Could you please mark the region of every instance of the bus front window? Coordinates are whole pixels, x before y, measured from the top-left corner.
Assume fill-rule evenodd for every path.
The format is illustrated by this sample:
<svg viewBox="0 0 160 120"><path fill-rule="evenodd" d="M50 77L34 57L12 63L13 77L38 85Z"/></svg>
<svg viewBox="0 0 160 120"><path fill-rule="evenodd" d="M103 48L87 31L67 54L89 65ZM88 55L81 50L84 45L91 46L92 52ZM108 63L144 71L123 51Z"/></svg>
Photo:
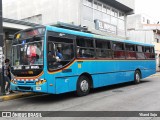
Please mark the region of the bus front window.
<svg viewBox="0 0 160 120"><path fill-rule="evenodd" d="M26 65L43 65L43 51L42 42L31 42L33 43L29 43L18 45L14 45L13 48L13 59L12 64L13 66Z"/></svg>

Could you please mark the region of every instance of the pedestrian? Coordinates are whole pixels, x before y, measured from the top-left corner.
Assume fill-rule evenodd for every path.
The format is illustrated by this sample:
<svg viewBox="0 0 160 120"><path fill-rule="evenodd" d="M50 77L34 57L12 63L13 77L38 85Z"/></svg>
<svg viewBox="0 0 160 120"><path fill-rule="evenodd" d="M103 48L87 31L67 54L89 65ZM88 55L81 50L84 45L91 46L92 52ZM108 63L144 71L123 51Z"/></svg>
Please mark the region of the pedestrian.
<svg viewBox="0 0 160 120"><path fill-rule="evenodd" d="M10 66L9 61L11 60L7 59L6 58L4 68L4 72L5 86L5 93L7 94L11 93L9 92L10 90L10 77L9 79L10 75Z"/></svg>

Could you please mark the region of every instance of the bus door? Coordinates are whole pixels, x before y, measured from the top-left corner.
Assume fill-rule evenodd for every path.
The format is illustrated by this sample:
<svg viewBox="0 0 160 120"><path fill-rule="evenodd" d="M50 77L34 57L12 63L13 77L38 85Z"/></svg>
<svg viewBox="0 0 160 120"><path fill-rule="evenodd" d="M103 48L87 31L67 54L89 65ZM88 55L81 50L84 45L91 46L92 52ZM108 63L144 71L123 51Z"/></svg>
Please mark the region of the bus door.
<svg viewBox="0 0 160 120"><path fill-rule="evenodd" d="M48 71L50 78L47 79L51 79L49 80L53 82L53 80L56 87L56 93L60 93L67 92L69 89L69 81L71 84L70 79L70 77L75 74L73 69L70 65L74 60L75 56L74 47L74 40L72 35L68 35L60 33L56 33L52 32L54 33L50 33L48 37L47 52L47 65Z"/></svg>

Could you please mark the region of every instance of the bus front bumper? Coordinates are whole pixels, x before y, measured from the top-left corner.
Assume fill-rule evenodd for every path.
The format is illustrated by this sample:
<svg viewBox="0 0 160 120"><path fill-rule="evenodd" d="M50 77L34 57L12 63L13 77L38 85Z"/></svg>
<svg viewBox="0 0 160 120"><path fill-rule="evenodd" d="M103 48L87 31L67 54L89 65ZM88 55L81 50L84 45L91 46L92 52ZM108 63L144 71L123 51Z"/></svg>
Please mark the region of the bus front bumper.
<svg viewBox="0 0 160 120"><path fill-rule="evenodd" d="M13 84L11 81L11 88L10 86L11 90L16 91L30 92L38 92L47 93L47 83L44 83L40 85L21 85Z"/></svg>

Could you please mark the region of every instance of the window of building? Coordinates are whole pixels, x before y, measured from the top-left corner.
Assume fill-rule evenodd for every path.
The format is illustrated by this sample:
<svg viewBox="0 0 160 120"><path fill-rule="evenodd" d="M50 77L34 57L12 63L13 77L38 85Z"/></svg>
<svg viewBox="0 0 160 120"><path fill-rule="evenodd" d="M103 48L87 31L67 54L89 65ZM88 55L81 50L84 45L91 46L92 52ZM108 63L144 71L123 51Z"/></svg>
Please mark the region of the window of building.
<svg viewBox="0 0 160 120"><path fill-rule="evenodd" d="M147 24L150 24L150 20L147 19Z"/></svg>
<svg viewBox="0 0 160 120"><path fill-rule="evenodd" d="M111 23L111 16L107 14L103 13L103 21L107 23Z"/></svg>
<svg viewBox="0 0 160 120"><path fill-rule="evenodd" d="M111 15L114 16L115 16L115 10L113 8L111 11Z"/></svg>
<svg viewBox="0 0 160 120"><path fill-rule="evenodd" d="M110 16L111 12L111 8L109 7L107 7L107 14L109 14Z"/></svg>
<svg viewBox="0 0 160 120"><path fill-rule="evenodd" d="M94 10L94 19L102 20L103 18L103 13L102 12L98 10Z"/></svg>
<svg viewBox="0 0 160 120"><path fill-rule="evenodd" d="M114 16L117 17L118 17L118 11L115 11L115 12Z"/></svg>
<svg viewBox="0 0 160 120"><path fill-rule="evenodd" d="M97 3L97 6L98 10L102 11L102 4L101 3Z"/></svg>
<svg viewBox="0 0 160 120"><path fill-rule="evenodd" d="M107 13L107 8L104 4L102 10L104 13Z"/></svg>
<svg viewBox="0 0 160 120"><path fill-rule="evenodd" d="M91 7L92 7L92 4L93 0L83 0L83 3L88 6Z"/></svg>
<svg viewBox="0 0 160 120"><path fill-rule="evenodd" d="M119 19L125 20L124 19L124 13L120 12L119 13Z"/></svg>
<svg viewBox="0 0 160 120"><path fill-rule="evenodd" d="M111 24L115 25L116 27L118 23L118 19L115 17L111 16Z"/></svg>
<svg viewBox="0 0 160 120"><path fill-rule="evenodd" d="M104 3L103 3L99 0L84 0L83 12L82 16L83 14L83 19L85 20L85 24L93 25L94 20L98 19L99 20L107 23L110 24L114 25L115 29L116 27L116 32L115 32L111 34L116 34L116 35L124 37L126 35L125 24L125 13L122 12L112 7L107 5ZM108 33L112 33L109 31L111 30L107 31Z"/></svg>
<svg viewBox="0 0 160 120"><path fill-rule="evenodd" d="M103 21L107 23L112 23L110 22L111 20L111 19L110 15L103 13Z"/></svg>
<svg viewBox="0 0 160 120"><path fill-rule="evenodd" d="M145 17L143 17L143 22L145 22Z"/></svg>
<svg viewBox="0 0 160 120"><path fill-rule="evenodd" d="M160 43L160 41L157 37L156 39L156 42L159 43Z"/></svg>
<svg viewBox="0 0 160 120"><path fill-rule="evenodd" d="M93 5L94 9L98 9L98 4L95 0L94 3L94 7Z"/></svg>
<svg viewBox="0 0 160 120"><path fill-rule="evenodd" d="M118 19L118 29L122 31L125 31L125 21L120 19Z"/></svg>

